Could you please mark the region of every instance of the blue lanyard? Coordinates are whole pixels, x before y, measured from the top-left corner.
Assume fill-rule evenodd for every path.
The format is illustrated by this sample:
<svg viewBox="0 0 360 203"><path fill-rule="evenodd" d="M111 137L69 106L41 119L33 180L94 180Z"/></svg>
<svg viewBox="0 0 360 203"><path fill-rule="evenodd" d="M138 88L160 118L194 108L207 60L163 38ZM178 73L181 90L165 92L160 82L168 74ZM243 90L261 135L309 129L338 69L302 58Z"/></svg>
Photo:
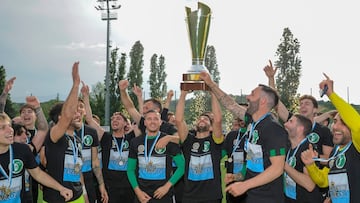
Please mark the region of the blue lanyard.
<svg viewBox="0 0 360 203"><path fill-rule="evenodd" d="M113 138L113 142L114 140L117 149L120 155L120 158L122 156L122 152L124 144L125 136L126 135L125 133L123 137L122 137L120 149L119 148L118 142L117 141L115 137L113 136L112 135Z"/></svg>
<svg viewBox="0 0 360 203"><path fill-rule="evenodd" d="M312 126L312 131L314 131L316 124L316 122L314 122Z"/></svg>
<svg viewBox="0 0 360 203"><path fill-rule="evenodd" d="M84 145L84 131L85 131L84 127L84 123L82 123L81 132L81 138L82 148Z"/></svg>
<svg viewBox="0 0 360 203"><path fill-rule="evenodd" d="M307 139L308 138L304 138L297 146L291 156L292 157L289 157L290 153L291 150L288 150L286 158L286 161L290 160L288 159L294 157L296 154L299 148Z"/></svg>
<svg viewBox="0 0 360 203"><path fill-rule="evenodd" d="M241 142L241 141L245 136L244 134L240 139L241 127L238 131L237 138L236 137L236 142L233 146L232 152L230 156L231 157L232 157L234 153L239 146L239 145Z"/></svg>
<svg viewBox="0 0 360 203"><path fill-rule="evenodd" d="M145 139L145 147L144 145L145 150L144 155L146 163L147 162L151 161L150 160L151 155L154 149L156 143L160 136L160 131L159 131L150 149L149 155L147 152L147 144L148 134L146 134Z"/></svg>
<svg viewBox="0 0 360 203"><path fill-rule="evenodd" d="M340 147L338 144L336 147L335 152L332 157L328 158L330 159L318 158L313 158L314 161L327 162L331 160L334 160L335 159L346 152L348 150L352 143L352 141L350 141L343 149L340 153L338 153L340 149Z"/></svg>
<svg viewBox="0 0 360 203"><path fill-rule="evenodd" d="M254 122L251 123L250 134L248 140L252 140L251 139L253 135L253 131L254 132L256 126L263 120L268 116L270 115L270 112L267 113L260 118L259 120L254 123Z"/></svg>
<svg viewBox="0 0 360 203"><path fill-rule="evenodd" d="M8 187L10 188L12 180L13 170L13 150L12 145L9 145L9 157L10 155L9 162L9 174L8 176L6 172L0 163L0 170L1 174L7 178L8 180Z"/></svg>
<svg viewBox="0 0 360 203"><path fill-rule="evenodd" d="M73 153L74 164L78 163L77 162L78 155L79 151L79 149L76 143L76 135L74 130L73 138L74 142L75 143L71 142L71 145ZM66 134L66 135L71 141L71 137L70 139L69 135Z"/></svg>

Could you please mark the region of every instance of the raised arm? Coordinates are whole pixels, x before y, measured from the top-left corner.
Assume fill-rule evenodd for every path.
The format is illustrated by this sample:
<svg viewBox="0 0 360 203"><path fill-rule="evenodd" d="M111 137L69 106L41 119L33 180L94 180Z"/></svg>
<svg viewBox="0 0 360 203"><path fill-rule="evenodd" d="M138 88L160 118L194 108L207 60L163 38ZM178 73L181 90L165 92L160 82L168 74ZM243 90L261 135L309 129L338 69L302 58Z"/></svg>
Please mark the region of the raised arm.
<svg viewBox="0 0 360 203"><path fill-rule="evenodd" d="M5 107L8 94L12 88L13 85L16 78L17 77L12 77L10 80L6 81L2 94L0 96L0 113L3 113L5 111Z"/></svg>
<svg viewBox="0 0 360 203"><path fill-rule="evenodd" d="M143 93L141 88L135 84L134 85L132 89L133 93L136 95L138 102L138 110L141 115L143 115L143 103L144 105L143 95L142 95Z"/></svg>
<svg viewBox="0 0 360 203"><path fill-rule="evenodd" d="M119 86L121 102L122 102L125 108L128 112L132 118L136 123L140 123L141 116L142 116L136 108L128 94L128 93L126 90L129 84L130 83L126 80L120 80L118 84Z"/></svg>
<svg viewBox="0 0 360 203"><path fill-rule="evenodd" d="M90 103L89 88L84 82L82 82L81 95L82 93L84 103L85 105L85 110L86 112L85 119L89 126L93 127L97 132L99 141L101 141L103 135L105 131L93 118L92 115L92 111Z"/></svg>
<svg viewBox="0 0 360 203"><path fill-rule="evenodd" d="M334 118L337 113L337 110L329 110L329 111L322 113L322 114L315 117L314 116L314 121L320 123L324 121L329 118Z"/></svg>
<svg viewBox="0 0 360 203"><path fill-rule="evenodd" d="M178 132L177 132L179 136L180 140L181 143L185 141L188 135L188 128L185 121L184 116L185 105L185 101L187 93L187 91L183 91L182 89L176 108L175 117L175 121Z"/></svg>
<svg viewBox="0 0 360 203"><path fill-rule="evenodd" d="M278 68L276 67L274 68L272 64L271 60L269 60L269 64L265 66L263 70L264 70L266 77L267 75L268 81L268 85L274 89L276 89L275 82L275 75ZM280 119L285 122L287 121L289 116L289 112L285 105L279 100L279 102L276 108L276 110L278 114Z"/></svg>
<svg viewBox="0 0 360 203"><path fill-rule="evenodd" d="M212 125L213 131L213 135L212 135L216 143L220 144L221 143L224 141L224 137L222 131L222 114L221 110L220 105L216 97L213 93L211 93L212 103L212 110L214 117L213 123Z"/></svg>
<svg viewBox="0 0 360 203"><path fill-rule="evenodd" d="M326 94L339 113L341 118L348 128L350 129L353 143L358 152L360 152L360 117L359 113L355 110L353 106L352 106L334 92L333 81L325 74L323 75L327 78L319 84L320 89L324 89L325 85L328 86L328 90L327 90Z"/></svg>
<svg viewBox="0 0 360 203"><path fill-rule="evenodd" d="M210 76L207 72L204 71L200 73L200 78L209 86L216 97L224 107L230 111L235 117L239 117L243 119L245 117L246 109L246 108L239 105L231 96L227 95L224 91L220 89L216 83L212 80Z"/></svg>
<svg viewBox="0 0 360 203"><path fill-rule="evenodd" d="M39 152L45 140L48 129L49 129L48 124L48 123L44 114L41 106L39 101L37 97L33 96L27 96L26 99L26 103L33 107L35 110L37 125L37 130L35 135L32 140L32 142L35 147L37 152Z"/></svg>
<svg viewBox="0 0 360 203"><path fill-rule="evenodd" d="M169 121L168 115L169 109L170 104L173 96L174 96L174 94L173 90L169 90L167 94L167 96L165 100L163 105L163 109L161 113L161 119L167 122Z"/></svg>
<svg viewBox="0 0 360 203"><path fill-rule="evenodd" d="M73 84L69 94L63 105L61 113L61 117L60 115L59 120L51 129L50 136L51 140L55 143L63 136L66 130L70 124L75 113L77 108L78 98L79 87L80 83L79 66L79 62L75 62L72 68L72 72Z"/></svg>

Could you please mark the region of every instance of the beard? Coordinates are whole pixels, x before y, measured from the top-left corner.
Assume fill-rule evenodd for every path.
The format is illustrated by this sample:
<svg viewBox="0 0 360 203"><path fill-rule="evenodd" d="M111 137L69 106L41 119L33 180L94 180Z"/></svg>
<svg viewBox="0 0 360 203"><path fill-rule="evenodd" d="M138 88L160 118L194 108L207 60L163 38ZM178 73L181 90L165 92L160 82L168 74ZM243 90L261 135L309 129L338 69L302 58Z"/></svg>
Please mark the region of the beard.
<svg viewBox="0 0 360 203"><path fill-rule="evenodd" d="M259 108L259 105L260 99L257 100L252 102L249 102L248 109L247 107L246 113L251 114L249 115L253 115L256 111L257 112Z"/></svg>
<svg viewBox="0 0 360 203"><path fill-rule="evenodd" d="M200 132L205 132L209 131L210 127L208 126L197 126L196 128L198 133L199 132L202 133Z"/></svg>

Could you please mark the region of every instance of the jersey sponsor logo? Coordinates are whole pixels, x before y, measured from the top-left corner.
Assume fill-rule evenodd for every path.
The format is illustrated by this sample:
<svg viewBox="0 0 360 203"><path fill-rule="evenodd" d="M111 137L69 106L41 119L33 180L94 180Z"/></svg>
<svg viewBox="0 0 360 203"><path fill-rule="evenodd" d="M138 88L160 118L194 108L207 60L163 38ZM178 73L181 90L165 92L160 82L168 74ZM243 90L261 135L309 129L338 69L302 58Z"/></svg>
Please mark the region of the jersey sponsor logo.
<svg viewBox="0 0 360 203"><path fill-rule="evenodd" d="M196 152L198 152L198 150L200 146L201 145L197 142L194 142L192 146L192 147L191 151Z"/></svg>
<svg viewBox="0 0 360 203"><path fill-rule="evenodd" d="M139 145L138 148L138 153L140 154L144 153L144 149L145 149L144 145Z"/></svg>

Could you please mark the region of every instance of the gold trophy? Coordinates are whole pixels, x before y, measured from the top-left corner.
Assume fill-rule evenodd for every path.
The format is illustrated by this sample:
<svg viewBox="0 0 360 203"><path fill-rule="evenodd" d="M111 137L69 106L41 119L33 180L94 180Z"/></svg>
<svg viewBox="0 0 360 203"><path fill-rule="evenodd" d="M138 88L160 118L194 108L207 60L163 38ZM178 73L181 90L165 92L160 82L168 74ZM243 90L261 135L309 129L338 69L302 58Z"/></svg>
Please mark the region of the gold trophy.
<svg viewBox="0 0 360 203"><path fill-rule="evenodd" d="M198 10L192 11L192 13L190 8L186 7L186 12L187 16L186 21L188 26L188 30L189 36L192 55L192 65L189 71L183 74L183 81L181 84L181 90L189 91L190 90L209 90L210 88L200 78L199 73L203 71L209 71L204 65L204 60L205 52L207 44L207 40L209 31L211 15L211 11L209 7L202 3L198 2Z"/></svg>

